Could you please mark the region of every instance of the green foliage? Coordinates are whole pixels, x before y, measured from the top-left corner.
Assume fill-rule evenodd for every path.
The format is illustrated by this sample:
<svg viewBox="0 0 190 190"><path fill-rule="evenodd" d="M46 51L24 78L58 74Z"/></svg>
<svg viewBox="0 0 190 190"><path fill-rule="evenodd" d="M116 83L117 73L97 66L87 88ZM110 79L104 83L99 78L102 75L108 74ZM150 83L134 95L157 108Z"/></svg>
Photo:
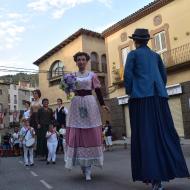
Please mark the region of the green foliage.
<svg viewBox="0 0 190 190"><path fill-rule="evenodd" d="M0 76L0 80L3 80L5 82L16 83L16 84L20 81L29 81L33 87L38 86L39 82L39 79L38 74L29 74L23 73L19 73L15 75L8 75Z"/></svg>

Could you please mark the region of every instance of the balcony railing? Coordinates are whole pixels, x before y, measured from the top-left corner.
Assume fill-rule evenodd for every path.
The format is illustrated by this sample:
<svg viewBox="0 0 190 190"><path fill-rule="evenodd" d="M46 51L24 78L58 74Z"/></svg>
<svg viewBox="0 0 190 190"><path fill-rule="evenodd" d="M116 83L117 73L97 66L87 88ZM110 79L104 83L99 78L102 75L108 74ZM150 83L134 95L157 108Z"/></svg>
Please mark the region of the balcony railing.
<svg viewBox="0 0 190 190"><path fill-rule="evenodd" d="M183 45L174 49L172 49L162 53L161 56L166 66L167 67L171 67L182 63L186 63L186 62L190 61L190 43Z"/></svg>

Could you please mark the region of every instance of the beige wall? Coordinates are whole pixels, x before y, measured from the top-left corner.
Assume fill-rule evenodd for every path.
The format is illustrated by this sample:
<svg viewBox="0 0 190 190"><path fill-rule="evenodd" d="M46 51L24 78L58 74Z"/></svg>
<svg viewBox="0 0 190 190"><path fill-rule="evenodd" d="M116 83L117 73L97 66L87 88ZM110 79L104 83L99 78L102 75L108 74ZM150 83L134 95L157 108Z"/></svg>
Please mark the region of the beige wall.
<svg viewBox="0 0 190 190"><path fill-rule="evenodd" d="M73 60L73 56L76 52L81 51L82 51L82 38L80 35L79 37L60 50L56 53L54 54L42 63L39 65L39 69L42 70L50 70L50 68L53 62L57 60L59 60L63 62L65 69L65 71L67 71L71 72L76 71L77 68L75 63ZM47 79L47 74L45 73L40 73L39 76L39 87L42 93L42 98L46 97L47 98L50 100L50 105L55 104L58 97L62 98L63 100L67 102L65 94L62 90L59 89L59 85L57 85L49 86L49 82Z"/></svg>
<svg viewBox="0 0 190 190"><path fill-rule="evenodd" d="M153 31L163 27L168 27L169 36L169 40L171 49L175 48L187 43L190 43L190 35L185 34L190 31L190 23L188 20L190 17L190 0L175 0L175 1L165 6L143 18L135 22L107 37L105 41L106 43L107 53L108 67L109 71L108 76L109 85L113 84L113 75L111 70L113 61L115 62L117 67L121 69L121 74L123 71L121 65L120 54L119 47L124 47L131 43L131 41L128 37L126 41L121 42L120 35L125 31L129 37L133 33L136 28L147 28L151 31ZM186 81L189 77L188 76L189 71L185 71L180 73L180 75L173 74L168 76L168 84L178 83ZM162 15L162 22L159 26L154 26L153 19L157 15ZM120 96L124 95L124 90L121 90L110 96ZM151 40L148 46L152 47ZM173 39L177 36L177 40Z"/></svg>
<svg viewBox="0 0 190 190"><path fill-rule="evenodd" d="M190 81L190 68L186 68L183 70L179 70L175 72L169 73L168 76L167 80L168 80L167 84L170 85L178 83L181 83L186 81Z"/></svg>

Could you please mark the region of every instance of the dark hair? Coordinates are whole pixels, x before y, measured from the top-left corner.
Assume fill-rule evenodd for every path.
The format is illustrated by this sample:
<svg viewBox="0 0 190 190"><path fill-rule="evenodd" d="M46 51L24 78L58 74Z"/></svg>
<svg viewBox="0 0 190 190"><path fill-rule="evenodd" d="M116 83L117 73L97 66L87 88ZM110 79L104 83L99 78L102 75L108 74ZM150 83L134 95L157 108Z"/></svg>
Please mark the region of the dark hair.
<svg viewBox="0 0 190 190"><path fill-rule="evenodd" d="M61 98L58 98L57 101L61 101L61 104L63 102Z"/></svg>
<svg viewBox="0 0 190 190"><path fill-rule="evenodd" d="M90 57L88 53L84 52L77 52L73 57L75 62L77 62L77 57L80 56L85 56L87 61L91 60L90 59Z"/></svg>
<svg viewBox="0 0 190 190"><path fill-rule="evenodd" d="M126 133L122 133L122 136L126 136Z"/></svg>
<svg viewBox="0 0 190 190"><path fill-rule="evenodd" d="M31 105L30 101L25 101L25 104L28 104L30 106Z"/></svg>
<svg viewBox="0 0 190 190"><path fill-rule="evenodd" d="M106 119L106 124L110 124L111 123L107 120Z"/></svg>
<svg viewBox="0 0 190 190"><path fill-rule="evenodd" d="M147 45L149 40L144 40L138 39L134 39L135 43L139 44L140 45Z"/></svg>
<svg viewBox="0 0 190 190"><path fill-rule="evenodd" d="M46 98L45 97L42 101L42 105L45 101L49 101L48 102L50 101Z"/></svg>
<svg viewBox="0 0 190 190"><path fill-rule="evenodd" d="M29 122L30 124L30 118L24 118L23 117L22 122Z"/></svg>
<svg viewBox="0 0 190 190"><path fill-rule="evenodd" d="M41 91L39 89L35 89L33 92L34 95L35 91L37 93L39 98L41 97Z"/></svg>

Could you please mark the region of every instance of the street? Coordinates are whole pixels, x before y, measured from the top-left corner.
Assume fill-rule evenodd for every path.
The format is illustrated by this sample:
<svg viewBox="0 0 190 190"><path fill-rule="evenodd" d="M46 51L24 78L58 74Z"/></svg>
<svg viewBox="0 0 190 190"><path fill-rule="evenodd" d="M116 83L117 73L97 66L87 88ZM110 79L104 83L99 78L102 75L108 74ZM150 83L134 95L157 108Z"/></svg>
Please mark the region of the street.
<svg viewBox="0 0 190 190"><path fill-rule="evenodd" d="M82 177L80 169L76 168L70 171L64 168L63 155L59 153L57 160L56 165L46 165L46 162L40 161L35 160L35 166L27 168L23 165L22 157L17 157L1 158L0 163L0 190L45 190L49 189L58 190L109 190L146 190L151 189L151 186L147 186L139 182L133 182L131 178L130 159L130 149L125 150L122 146L118 146L114 147L114 151L110 152L105 152L105 160L103 169L95 168L93 170L92 181L86 182L84 178ZM168 183L164 183L166 190L190 190L190 179L177 179ZM190 145L183 145L183 149L187 162L189 170L190 168Z"/></svg>

